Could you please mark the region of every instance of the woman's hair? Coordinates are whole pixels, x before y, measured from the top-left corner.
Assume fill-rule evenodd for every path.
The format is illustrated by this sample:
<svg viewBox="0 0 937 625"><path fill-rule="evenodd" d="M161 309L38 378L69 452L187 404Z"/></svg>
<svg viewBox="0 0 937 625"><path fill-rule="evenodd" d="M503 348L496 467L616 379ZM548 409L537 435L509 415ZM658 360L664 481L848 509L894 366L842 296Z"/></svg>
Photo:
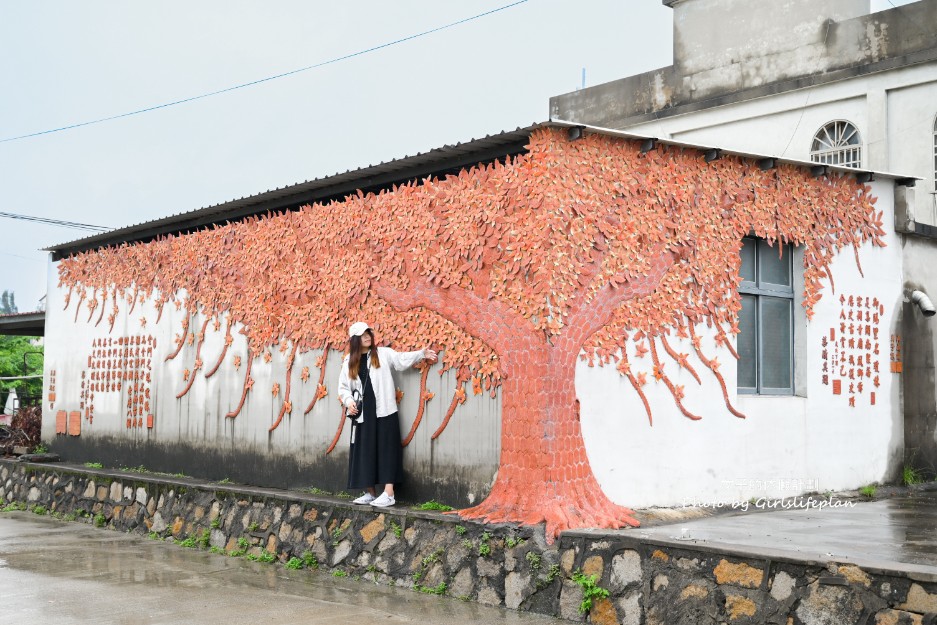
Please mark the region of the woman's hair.
<svg viewBox="0 0 937 625"><path fill-rule="evenodd" d="M351 379L357 379L360 364L361 350L362 345L361 336L351 336L349 339L349 355L348 372ZM370 350L370 366L375 369L380 368L380 363L377 349L375 343L373 331L370 329L365 330L371 338L372 346Z"/></svg>

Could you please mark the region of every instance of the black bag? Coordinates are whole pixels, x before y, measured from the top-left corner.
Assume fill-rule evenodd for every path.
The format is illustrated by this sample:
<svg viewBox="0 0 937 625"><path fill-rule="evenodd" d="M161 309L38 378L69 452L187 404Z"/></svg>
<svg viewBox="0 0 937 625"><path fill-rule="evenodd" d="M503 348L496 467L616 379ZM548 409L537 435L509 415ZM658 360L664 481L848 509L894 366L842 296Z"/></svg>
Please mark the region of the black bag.
<svg viewBox="0 0 937 625"><path fill-rule="evenodd" d="M369 372L369 368L367 368L368 374L361 391L359 392L356 388L352 393L352 397L355 403L356 410L356 414L352 415L349 411L346 411L346 417L353 420L357 419L359 417L363 416L364 390L370 381Z"/></svg>

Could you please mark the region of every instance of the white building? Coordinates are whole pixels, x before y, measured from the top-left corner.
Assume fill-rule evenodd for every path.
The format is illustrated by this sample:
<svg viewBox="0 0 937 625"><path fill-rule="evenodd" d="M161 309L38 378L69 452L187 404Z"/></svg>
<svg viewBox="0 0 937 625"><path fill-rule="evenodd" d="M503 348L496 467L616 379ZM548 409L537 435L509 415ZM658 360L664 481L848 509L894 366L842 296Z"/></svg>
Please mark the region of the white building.
<svg viewBox="0 0 937 625"><path fill-rule="evenodd" d="M896 333L904 348L898 364L904 425L904 456L890 459L892 466L912 465L933 476L937 471L937 401L934 364L935 340L929 324L909 301L914 289L936 294L937 176L937 0L924 0L870 15L868 0L785 0L771 3L748 0L662 0L673 9L674 65L552 98L550 104L551 119L622 130L644 136L875 171L894 172L919 179L913 188L897 189L894 225L902 252L901 269L894 274L895 290L903 295ZM739 388L754 385L751 391L766 410L778 395L799 395L796 372L804 370L797 353L797 336L806 332L793 319L793 338L785 337L795 373L792 389L778 391L744 379L745 365L761 367L767 363L740 361ZM817 425L826 419L807 413L804 417ZM872 436L872 430L859 428L855 434Z"/></svg>

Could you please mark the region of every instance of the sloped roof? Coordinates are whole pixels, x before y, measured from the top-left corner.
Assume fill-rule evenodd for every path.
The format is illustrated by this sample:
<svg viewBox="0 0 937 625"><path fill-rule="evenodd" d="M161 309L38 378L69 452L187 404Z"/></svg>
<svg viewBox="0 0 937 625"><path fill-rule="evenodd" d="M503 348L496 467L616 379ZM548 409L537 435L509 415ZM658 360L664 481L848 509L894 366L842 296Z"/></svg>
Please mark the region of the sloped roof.
<svg viewBox="0 0 937 625"><path fill-rule="evenodd" d="M854 174L870 174L874 177L895 179L904 184L912 183L914 178L888 173L819 165L813 162L726 150L711 146L654 138L616 130L557 120L552 120L451 145L446 145L429 151L327 176L166 217L116 229L46 248L53 253L53 260L59 260L72 254L124 243L148 241L163 235L185 233L271 211L294 210L306 204L339 200L357 191L374 192L410 181L457 172L463 168L493 161L525 152L532 131L543 127L578 128L585 132L641 140L652 140L663 144L706 151L717 149L724 154L733 154L757 161L772 160L808 168L822 167Z"/></svg>

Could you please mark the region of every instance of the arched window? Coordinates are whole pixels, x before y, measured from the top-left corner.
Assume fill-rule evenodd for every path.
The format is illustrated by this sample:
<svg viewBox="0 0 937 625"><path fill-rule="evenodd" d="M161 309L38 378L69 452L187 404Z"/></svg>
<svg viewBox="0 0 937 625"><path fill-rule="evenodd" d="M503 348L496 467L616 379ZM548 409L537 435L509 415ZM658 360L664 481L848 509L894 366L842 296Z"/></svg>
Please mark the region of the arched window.
<svg viewBox="0 0 937 625"><path fill-rule="evenodd" d="M862 141L857 128L850 122L842 120L837 120L824 125L816 134L812 143L810 157L812 161L825 164L857 168L861 166Z"/></svg>

